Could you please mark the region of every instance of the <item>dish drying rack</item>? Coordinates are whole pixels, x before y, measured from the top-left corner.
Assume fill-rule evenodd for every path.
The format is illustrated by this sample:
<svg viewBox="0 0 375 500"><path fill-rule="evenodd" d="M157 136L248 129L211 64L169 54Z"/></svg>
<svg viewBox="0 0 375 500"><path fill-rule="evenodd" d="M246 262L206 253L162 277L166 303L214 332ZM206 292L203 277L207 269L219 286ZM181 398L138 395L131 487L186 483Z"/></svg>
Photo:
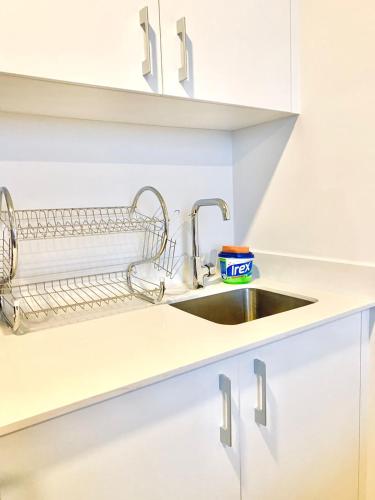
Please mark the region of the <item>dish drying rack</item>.
<svg viewBox="0 0 375 500"><path fill-rule="evenodd" d="M162 300L165 290L164 278L157 284L136 275L136 267L151 262L157 270L163 270L168 277L172 275L176 245L176 241L169 238L169 219L166 204L160 192L151 186L145 186L137 192L130 206L15 210L11 196L7 188L0 187L0 226L2 234L0 253L0 306L3 319L15 332L19 332L23 320L32 320L68 312L91 309L95 307L129 300L135 297L155 304ZM121 270L39 281L25 284L15 284L19 257L19 241L104 235L128 232L144 232L141 258L129 264L126 269ZM157 197L160 208L156 214L148 216L138 211L137 206L140 196L148 190Z"/></svg>

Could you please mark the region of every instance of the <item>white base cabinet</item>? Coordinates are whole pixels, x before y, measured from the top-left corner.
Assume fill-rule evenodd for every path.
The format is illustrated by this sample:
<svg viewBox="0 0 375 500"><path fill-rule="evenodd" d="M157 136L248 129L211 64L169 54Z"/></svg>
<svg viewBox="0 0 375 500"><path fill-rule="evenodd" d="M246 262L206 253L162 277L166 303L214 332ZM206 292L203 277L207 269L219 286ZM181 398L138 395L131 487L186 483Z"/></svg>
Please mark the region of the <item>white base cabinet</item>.
<svg viewBox="0 0 375 500"><path fill-rule="evenodd" d="M360 357L361 315L357 314L250 352L241 358L240 379L241 410L240 423L242 474L242 500L354 500L358 498L360 376ZM265 365L266 377L258 376L254 374L254 360L260 360ZM255 407L266 412L266 426L255 422ZM266 398L262 403L262 389L265 389Z"/></svg>
<svg viewBox="0 0 375 500"><path fill-rule="evenodd" d="M128 500L358 500L361 325L361 314L356 314L228 359L20 431L0 439L0 500ZM254 373L254 360L259 371L259 376ZM231 437L231 443L222 444Z"/></svg>
<svg viewBox="0 0 375 500"><path fill-rule="evenodd" d="M240 464L238 434L238 407L237 361L233 359L217 363L61 417L7 436L0 439L0 500L152 500L238 500L240 496ZM231 379L232 397L232 447L224 446L220 440L220 428L223 424L223 397L219 387L220 373Z"/></svg>

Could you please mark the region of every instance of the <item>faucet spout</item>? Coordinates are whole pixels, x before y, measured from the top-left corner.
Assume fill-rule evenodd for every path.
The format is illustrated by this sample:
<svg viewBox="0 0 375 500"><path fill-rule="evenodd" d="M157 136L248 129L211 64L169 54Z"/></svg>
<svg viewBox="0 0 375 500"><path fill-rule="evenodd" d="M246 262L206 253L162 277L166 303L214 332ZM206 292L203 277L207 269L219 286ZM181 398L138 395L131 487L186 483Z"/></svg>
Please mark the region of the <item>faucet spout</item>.
<svg viewBox="0 0 375 500"><path fill-rule="evenodd" d="M223 219L225 221L230 220L230 211L228 205L223 199L219 198L212 198L210 199L205 199L197 200L194 204L192 208L192 216L196 216L200 207L203 206L218 206L220 209L222 213Z"/></svg>
<svg viewBox="0 0 375 500"><path fill-rule="evenodd" d="M198 230L198 213L201 206L217 206L220 208L222 215L224 221L230 220L230 212L227 204L222 198L212 198L210 199L202 199L195 202L192 208L191 217L192 215L192 243L193 265L193 287L198 288L203 287L205 278L212 275L215 270L215 266L203 263L199 253Z"/></svg>

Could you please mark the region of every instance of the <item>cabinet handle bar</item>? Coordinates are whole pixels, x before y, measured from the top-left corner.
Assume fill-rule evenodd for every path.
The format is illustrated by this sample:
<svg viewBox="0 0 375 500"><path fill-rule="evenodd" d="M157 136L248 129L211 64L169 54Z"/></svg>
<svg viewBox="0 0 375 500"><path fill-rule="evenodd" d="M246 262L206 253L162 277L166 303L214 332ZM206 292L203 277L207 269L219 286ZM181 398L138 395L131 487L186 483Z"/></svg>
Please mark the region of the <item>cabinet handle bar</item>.
<svg viewBox="0 0 375 500"><path fill-rule="evenodd" d="M187 59L186 38L186 20L184 16L177 21L177 34L181 41L181 49L180 47L181 55L181 66L178 70L179 80L181 82L185 81L188 77L188 67L187 69L188 63Z"/></svg>
<svg viewBox="0 0 375 500"><path fill-rule="evenodd" d="M254 411L255 418L255 422L260 425L267 426L267 412L266 375L266 364L262 361L258 359L254 359L254 373L257 377L257 381L258 387L257 393L258 401L257 406Z"/></svg>
<svg viewBox="0 0 375 500"><path fill-rule="evenodd" d="M144 77L151 73L151 52L150 47L149 26L148 7L146 6L140 10L139 15L139 19L140 25L144 32L144 43L145 59L142 63L142 72Z"/></svg>
<svg viewBox="0 0 375 500"><path fill-rule="evenodd" d="M223 426L220 427L220 439L221 443L229 447L233 446L232 445L232 437L231 406L231 380L226 376L220 373L219 378L219 388L222 393L223 397Z"/></svg>

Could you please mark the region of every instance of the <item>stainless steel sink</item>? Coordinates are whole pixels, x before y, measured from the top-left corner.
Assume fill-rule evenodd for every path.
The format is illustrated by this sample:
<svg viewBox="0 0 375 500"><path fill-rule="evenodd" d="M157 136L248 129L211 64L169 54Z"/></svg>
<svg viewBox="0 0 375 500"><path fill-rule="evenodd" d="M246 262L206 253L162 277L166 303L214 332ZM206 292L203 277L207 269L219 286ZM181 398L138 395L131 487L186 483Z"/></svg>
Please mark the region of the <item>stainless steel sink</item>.
<svg viewBox="0 0 375 500"><path fill-rule="evenodd" d="M228 325L233 325L255 320L264 317L284 312L314 303L316 299L310 299L297 297L255 288L244 288L193 299L171 304L171 306L194 315L216 323Z"/></svg>

